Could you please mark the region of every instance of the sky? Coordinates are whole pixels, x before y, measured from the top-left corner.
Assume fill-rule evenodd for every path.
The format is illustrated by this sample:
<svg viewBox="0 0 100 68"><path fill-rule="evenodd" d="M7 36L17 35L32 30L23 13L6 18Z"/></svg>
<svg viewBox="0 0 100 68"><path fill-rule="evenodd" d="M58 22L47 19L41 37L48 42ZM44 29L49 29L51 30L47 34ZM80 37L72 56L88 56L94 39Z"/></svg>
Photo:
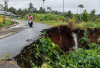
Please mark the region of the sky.
<svg viewBox="0 0 100 68"><path fill-rule="evenodd" d="M87 10L87 11L89 14L91 10L95 9L96 10L96 14L100 14L100 0L64 0L65 8L65 12L69 11L70 9L73 13L77 13L78 10L78 13L82 12L83 10ZM22 8L20 9L28 8L28 5L30 2L33 3L34 7L36 7L38 10L42 5L43 7L43 3L42 0L8 0L8 6L10 7L14 6L13 7L17 9ZM45 0L45 5L44 3L45 8L50 7L54 10L60 11L63 12L63 0ZM78 7L79 4L83 4L84 5L84 9L80 10ZM0 0L0 4L3 4L4 2L4 0Z"/></svg>

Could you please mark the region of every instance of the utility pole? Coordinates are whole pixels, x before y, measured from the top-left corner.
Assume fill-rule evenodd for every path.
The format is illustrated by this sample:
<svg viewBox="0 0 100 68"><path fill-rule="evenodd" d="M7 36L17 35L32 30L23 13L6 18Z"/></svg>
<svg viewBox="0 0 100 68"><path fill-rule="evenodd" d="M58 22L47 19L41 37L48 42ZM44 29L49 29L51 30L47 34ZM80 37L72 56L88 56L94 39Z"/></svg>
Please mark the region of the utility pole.
<svg viewBox="0 0 100 68"><path fill-rule="evenodd" d="M64 15L64 0L63 1L63 17Z"/></svg>
<svg viewBox="0 0 100 68"><path fill-rule="evenodd" d="M3 23L5 23L5 19L7 12L8 6L7 1L9 0L4 0L5 5L4 10L4 12Z"/></svg>

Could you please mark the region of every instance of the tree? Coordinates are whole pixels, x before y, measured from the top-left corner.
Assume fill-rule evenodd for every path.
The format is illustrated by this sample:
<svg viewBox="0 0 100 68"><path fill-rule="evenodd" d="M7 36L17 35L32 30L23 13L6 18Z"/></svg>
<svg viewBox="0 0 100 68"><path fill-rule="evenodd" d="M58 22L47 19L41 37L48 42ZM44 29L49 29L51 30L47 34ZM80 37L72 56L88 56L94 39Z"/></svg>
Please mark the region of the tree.
<svg viewBox="0 0 100 68"><path fill-rule="evenodd" d="M97 11L93 10L90 12L90 20L95 21L95 12Z"/></svg>
<svg viewBox="0 0 100 68"><path fill-rule="evenodd" d="M28 11L25 7L25 9L21 11L23 13L20 15L25 16L28 12Z"/></svg>
<svg viewBox="0 0 100 68"><path fill-rule="evenodd" d="M88 22L89 20L89 15L85 10L82 15L82 19L84 22Z"/></svg>
<svg viewBox="0 0 100 68"><path fill-rule="evenodd" d="M17 14L17 10L15 8L11 7L8 9L8 12L13 12L11 13Z"/></svg>
<svg viewBox="0 0 100 68"><path fill-rule="evenodd" d="M38 12L37 8L34 8L33 12L36 13Z"/></svg>
<svg viewBox="0 0 100 68"><path fill-rule="evenodd" d="M7 0L4 0L5 5L4 9L5 13L4 11L3 23L5 23L5 19L7 12L8 7Z"/></svg>
<svg viewBox="0 0 100 68"><path fill-rule="evenodd" d="M34 8L32 3L29 3L29 7L28 10L29 12L33 12L33 8Z"/></svg>
<svg viewBox="0 0 100 68"><path fill-rule="evenodd" d="M84 5L81 4L77 6L80 8L84 8Z"/></svg>
<svg viewBox="0 0 100 68"><path fill-rule="evenodd" d="M19 8L19 10L17 10L17 14L20 15L22 15L23 11Z"/></svg>
<svg viewBox="0 0 100 68"><path fill-rule="evenodd" d="M48 12L51 12L53 10L49 7L47 7Z"/></svg>
<svg viewBox="0 0 100 68"><path fill-rule="evenodd" d="M73 16L72 12L70 11L68 11L66 15L68 18L72 18Z"/></svg>
<svg viewBox="0 0 100 68"><path fill-rule="evenodd" d="M41 13L45 13L45 8L44 10L41 6L39 12Z"/></svg>
<svg viewBox="0 0 100 68"><path fill-rule="evenodd" d="M84 8L84 5L80 4L79 6L78 4L78 8L80 8L80 12L81 14L81 9Z"/></svg>

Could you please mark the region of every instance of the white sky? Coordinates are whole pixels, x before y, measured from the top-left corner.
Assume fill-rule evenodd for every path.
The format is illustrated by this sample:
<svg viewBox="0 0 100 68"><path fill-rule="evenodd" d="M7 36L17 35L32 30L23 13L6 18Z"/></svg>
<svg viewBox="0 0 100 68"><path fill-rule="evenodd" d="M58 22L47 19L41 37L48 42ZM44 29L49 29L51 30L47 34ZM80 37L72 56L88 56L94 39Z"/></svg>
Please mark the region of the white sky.
<svg viewBox="0 0 100 68"><path fill-rule="evenodd" d="M96 10L96 14L100 14L100 0L65 0L65 11L71 10L73 13L77 13L77 8L79 11L78 6L79 4L83 4L84 5L84 9L85 9L89 12L94 9ZM42 0L9 0L8 4L10 8L11 6L12 8L12 6L17 9L22 8L22 9L27 8L29 3L32 2L34 6L35 7L39 9L39 6L40 8L43 4ZM61 11L62 13L63 9L63 0L45 0L45 8L50 7L54 10ZM3 1L5 0L0 0L0 4L3 4Z"/></svg>

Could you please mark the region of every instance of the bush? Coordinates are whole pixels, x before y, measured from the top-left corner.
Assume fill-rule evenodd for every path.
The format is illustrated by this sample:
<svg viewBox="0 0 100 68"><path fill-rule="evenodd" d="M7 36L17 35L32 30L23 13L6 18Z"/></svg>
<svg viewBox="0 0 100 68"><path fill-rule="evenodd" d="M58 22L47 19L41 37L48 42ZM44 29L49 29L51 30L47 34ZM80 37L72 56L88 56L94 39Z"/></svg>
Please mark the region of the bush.
<svg viewBox="0 0 100 68"><path fill-rule="evenodd" d="M82 19L84 22L88 22L89 20L89 14L87 12L83 12L82 17Z"/></svg>
<svg viewBox="0 0 100 68"><path fill-rule="evenodd" d="M54 14L37 14L33 13L32 16L33 16L33 20L38 21L48 21L59 20L66 19L62 16L58 16ZM27 20L28 16L28 15L26 15L25 17Z"/></svg>
<svg viewBox="0 0 100 68"><path fill-rule="evenodd" d="M46 21L51 20L57 20L57 16L53 14L46 14L45 16L45 20L48 20Z"/></svg>
<svg viewBox="0 0 100 68"><path fill-rule="evenodd" d="M96 22L100 22L100 19L96 19Z"/></svg>
<svg viewBox="0 0 100 68"><path fill-rule="evenodd" d="M44 68L42 67L55 68L99 68L100 66L100 46L97 46L97 45L93 43L94 44L89 44L91 48L87 50L85 50L81 48L79 48L77 52L74 52L74 51L68 55L66 57L66 55L63 51L62 52L60 48L58 48L58 46L51 42L52 41L48 38L45 38L43 35L42 38L39 40L38 44L34 44L33 47L34 45L34 50L32 50L34 54L33 53L33 57L35 57L35 60L34 58L33 63L34 61L33 66L37 66L37 68L41 67ZM59 49L61 52L61 54L59 54L57 49ZM38 65L39 63L43 64L39 66ZM40 56L42 60L38 60L40 59Z"/></svg>
<svg viewBox="0 0 100 68"><path fill-rule="evenodd" d="M91 49L92 50L87 50L79 49L78 51L74 53L70 53L68 57L67 58L68 67L71 68L99 68L100 66L100 53L98 54L97 50ZM100 51L100 50L99 49L99 51Z"/></svg>
<svg viewBox="0 0 100 68"><path fill-rule="evenodd" d="M10 21L6 21L4 24L0 24L0 27L8 26L12 24L14 22Z"/></svg>
<svg viewBox="0 0 100 68"><path fill-rule="evenodd" d="M63 16L58 16L57 20L64 20L66 18Z"/></svg>
<svg viewBox="0 0 100 68"><path fill-rule="evenodd" d="M79 15L76 15L76 19L77 21L81 21L81 15L77 14Z"/></svg>

